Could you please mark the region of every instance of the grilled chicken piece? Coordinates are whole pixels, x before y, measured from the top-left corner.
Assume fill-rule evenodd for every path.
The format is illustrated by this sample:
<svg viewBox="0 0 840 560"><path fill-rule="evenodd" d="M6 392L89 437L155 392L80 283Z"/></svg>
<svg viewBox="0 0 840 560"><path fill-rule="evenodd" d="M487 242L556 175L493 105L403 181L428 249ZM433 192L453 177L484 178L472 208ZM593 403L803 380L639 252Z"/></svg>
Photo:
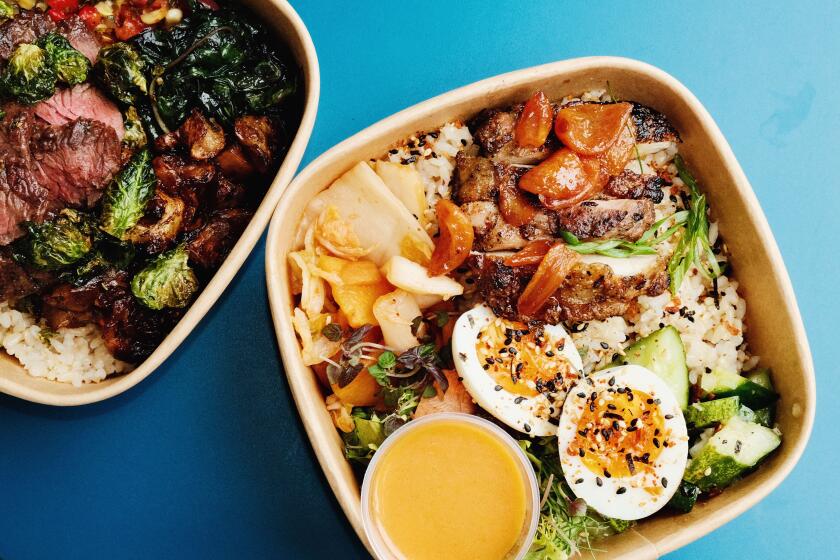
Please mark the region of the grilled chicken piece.
<svg viewBox="0 0 840 560"><path fill-rule="evenodd" d="M452 189L454 200L460 204L479 201L495 201L499 191L499 179L496 167L490 159L461 151L456 155L455 168L452 178Z"/></svg>
<svg viewBox="0 0 840 560"><path fill-rule="evenodd" d="M676 142L681 142L679 134L674 126L670 122L665 115L648 106L633 102L633 108L631 113L631 117L635 126L637 143L642 143L665 142L669 141Z"/></svg>
<svg viewBox="0 0 840 560"><path fill-rule="evenodd" d="M646 198L657 204L662 201L664 194L662 188L671 184L657 175L649 174L641 175L629 169L624 169L620 175L612 177L602 193L606 197L620 199L639 199Z"/></svg>
<svg viewBox="0 0 840 560"><path fill-rule="evenodd" d="M626 263L615 263L617 259L584 255L567 276L565 281L536 316L524 316L519 313L517 304L519 298L536 270L535 266L511 267L504 265L503 257L490 254L473 254L468 261L468 265L477 277L477 287L482 298L497 315L513 320L521 321L538 320L553 324L563 321L578 322L605 319L609 317L625 315L640 295L656 296L668 288L668 276L663 263L658 256L633 257L634 263L630 266ZM609 264L616 264L615 269Z"/></svg>
<svg viewBox="0 0 840 560"><path fill-rule="evenodd" d="M488 109L481 112L470 124L474 140L481 148L483 153L498 161L513 164L523 164L532 165L540 162L548 157L559 145L551 134L545 144L537 149L518 147L514 141L514 128L524 105L519 103L507 111L496 109Z"/></svg>
<svg viewBox="0 0 840 560"><path fill-rule="evenodd" d="M522 248L528 243L528 239L521 234L520 229L509 224L504 221L495 202L489 201L476 201L463 204L461 208L470 219L473 226L475 235L473 248L482 251L500 251L518 249Z"/></svg>
<svg viewBox="0 0 840 560"><path fill-rule="evenodd" d="M608 200L591 200L582 202L557 213L560 228L570 232L582 240L623 239L631 241L638 240L642 235L654 222L654 206L652 201L645 199L640 200L626 199L610 199Z"/></svg>

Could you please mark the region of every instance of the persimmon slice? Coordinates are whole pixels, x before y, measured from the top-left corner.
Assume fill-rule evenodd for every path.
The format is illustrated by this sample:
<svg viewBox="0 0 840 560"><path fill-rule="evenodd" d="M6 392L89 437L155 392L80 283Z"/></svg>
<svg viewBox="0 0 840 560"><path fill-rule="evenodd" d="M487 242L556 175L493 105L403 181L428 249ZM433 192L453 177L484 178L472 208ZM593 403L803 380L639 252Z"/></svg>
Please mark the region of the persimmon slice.
<svg viewBox="0 0 840 560"><path fill-rule="evenodd" d="M628 121L622 129L616 141L604 152L598 156L602 167L607 174L611 176L619 175L627 164L632 158L635 152L635 135L632 124Z"/></svg>
<svg viewBox="0 0 840 560"><path fill-rule="evenodd" d="M440 234L436 242L429 267L430 276L436 276L448 273L454 270L466 260L471 250L474 238L473 227L468 217L456 204L446 199L440 199L437 203L435 208Z"/></svg>
<svg viewBox="0 0 840 560"><path fill-rule="evenodd" d="M532 316L541 310L548 300L563 284L566 276L579 259L579 254L571 250L562 243L556 243L545 255L539 265L536 272L518 299L518 311L527 316Z"/></svg>
<svg viewBox="0 0 840 560"><path fill-rule="evenodd" d="M552 154L545 160L521 177L518 184L522 189L549 199L560 200L572 198L591 187L590 170L585 167L579 156L568 148L562 148Z"/></svg>
<svg viewBox="0 0 840 560"><path fill-rule="evenodd" d="M526 102L514 129L514 138L517 145L523 148L539 148L544 144L551 130L553 119L553 113L551 105L545 94L541 91L537 91Z"/></svg>
<svg viewBox="0 0 840 560"><path fill-rule="evenodd" d="M631 104L627 103L595 104L589 103L562 108L558 113L555 120L555 133L562 142L576 153L583 155L596 155L604 152L617 140L626 124L632 109Z"/></svg>
<svg viewBox="0 0 840 560"><path fill-rule="evenodd" d="M535 218L538 213L538 208L528 200L526 195L513 185L503 185L499 191L499 210L504 220L509 224L518 227L530 223Z"/></svg>
<svg viewBox="0 0 840 560"><path fill-rule="evenodd" d="M509 256L504 260L504 264L511 267L527 266L538 265L556 241L549 239L539 239L530 242L519 251Z"/></svg>

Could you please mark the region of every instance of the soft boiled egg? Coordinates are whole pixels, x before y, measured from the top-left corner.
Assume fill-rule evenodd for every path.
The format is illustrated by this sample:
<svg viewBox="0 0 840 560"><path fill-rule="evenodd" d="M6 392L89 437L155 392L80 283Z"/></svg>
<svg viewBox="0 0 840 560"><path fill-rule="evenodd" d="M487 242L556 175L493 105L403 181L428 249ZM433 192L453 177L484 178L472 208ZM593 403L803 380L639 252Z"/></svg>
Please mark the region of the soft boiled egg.
<svg viewBox="0 0 840 560"><path fill-rule="evenodd" d="M510 427L532 436L555 435L557 430L556 420L568 389L580 379L582 366L580 356L571 338L561 325L530 325L498 318L487 305L480 305L460 316L455 325L452 337L452 352L457 371L470 395L482 408Z"/></svg>
<svg viewBox="0 0 840 560"><path fill-rule="evenodd" d="M687 462L688 444L686 424L678 402L664 381L648 369L637 365L625 365L604 370L581 380L571 389L563 407L558 434L561 464L564 476L575 495L604 516L625 520L635 520L649 516L663 507L675 493L682 479Z"/></svg>

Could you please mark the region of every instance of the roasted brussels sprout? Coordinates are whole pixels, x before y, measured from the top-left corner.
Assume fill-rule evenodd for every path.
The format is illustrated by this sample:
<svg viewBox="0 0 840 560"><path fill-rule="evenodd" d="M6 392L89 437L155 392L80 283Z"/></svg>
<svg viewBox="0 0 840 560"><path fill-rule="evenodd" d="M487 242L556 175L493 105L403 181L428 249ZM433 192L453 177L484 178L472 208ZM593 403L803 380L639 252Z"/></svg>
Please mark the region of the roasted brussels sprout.
<svg viewBox="0 0 840 560"><path fill-rule="evenodd" d="M21 43L14 51L0 78L0 95L13 98L25 104L33 104L49 97L54 93L57 76L55 70L49 62L49 58L45 50L33 44Z"/></svg>
<svg viewBox="0 0 840 560"><path fill-rule="evenodd" d="M179 246L155 259L144 269L133 277L131 285L133 295L146 306L155 310L166 308L182 308L187 306L192 297L198 289L198 281L195 274L189 266L187 252L183 246Z"/></svg>
<svg viewBox="0 0 840 560"><path fill-rule="evenodd" d="M144 129L138 113L135 107L131 106L124 112L124 120L125 134L123 141L126 145L132 148L140 148L146 146L148 141L146 133Z"/></svg>
<svg viewBox="0 0 840 560"><path fill-rule="evenodd" d="M100 224L100 228L107 233L119 239L124 239L127 231L137 224L144 213L146 203L153 195L156 182L155 175L151 164L152 156L148 149L143 149L138 151L120 171L104 195Z"/></svg>
<svg viewBox="0 0 840 560"><path fill-rule="evenodd" d="M93 246L93 227L86 214L70 209L64 209L54 220L40 224L27 223L23 225L29 234L15 243L15 258L20 262L42 270L55 270L78 262L90 252Z"/></svg>
<svg viewBox="0 0 840 560"><path fill-rule="evenodd" d="M0 0L0 22L13 18L15 14L15 10L13 5L11 1L5 0Z"/></svg>
<svg viewBox="0 0 840 560"><path fill-rule="evenodd" d="M71 46L67 39L55 32L51 32L43 36L38 40L37 45L47 53L49 63L53 68L59 80L71 85L81 84L86 80L91 67L90 61L80 52Z"/></svg>
<svg viewBox="0 0 840 560"><path fill-rule="evenodd" d="M114 98L127 105L135 105L142 95L147 93L147 83L145 75L146 65L133 47L127 43L116 43L111 46L101 49L94 70L94 75L101 86L111 93Z"/></svg>

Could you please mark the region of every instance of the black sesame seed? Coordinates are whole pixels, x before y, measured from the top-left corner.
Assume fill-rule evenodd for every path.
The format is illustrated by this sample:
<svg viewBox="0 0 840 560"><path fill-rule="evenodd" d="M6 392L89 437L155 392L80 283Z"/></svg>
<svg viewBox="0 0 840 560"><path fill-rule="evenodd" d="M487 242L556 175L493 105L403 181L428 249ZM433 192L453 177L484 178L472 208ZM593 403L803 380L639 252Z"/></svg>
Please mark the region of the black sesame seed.
<svg viewBox="0 0 840 560"><path fill-rule="evenodd" d="M550 351L546 351L545 354L548 357L554 357L554 355L555 355L553 351L549 350Z"/></svg>
<svg viewBox="0 0 840 560"><path fill-rule="evenodd" d="M653 438L653 443L656 448L660 448L660 443L658 439L657 438Z"/></svg>
<svg viewBox="0 0 840 560"><path fill-rule="evenodd" d="M502 386L500 385L496 385L494 388L495 391L500 391L502 390Z"/></svg>
<svg viewBox="0 0 840 560"><path fill-rule="evenodd" d="M605 342L601 342L600 345L602 349L609 349L609 344L608 344Z"/></svg>
<svg viewBox="0 0 840 560"><path fill-rule="evenodd" d="M663 418L668 419L673 419L674 417L675 416L671 414L667 414L663 416L665 417Z"/></svg>
<svg viewBox="0 0 840 560"><path fill-rule="evenodd" d="M584 398L586 397L586 393L582 392L580 392L575 395L580 398Z"/></svg>
<svg viewBox="0 0 840 560"><path fill-rule="evenodd" d="M600 487L603 485L603 481L600 477L596 477L596 485Z"/></svg>
<svg viewBox="0 0 840 560"><path fill-rule="evenodd" d="M585 455L585 450L582 448L580 448L578 453L580 457L584 457Z"/></svg>
<svg viewBox="0 0 840 560"><path fill-rule="evenodd" d="M525 397L520 396L516 398L515 397L514 402L515 404L519 404L523 402L525 399Z"/></svg>
<svg viewBox="0 0 840 560"><path fill-rule="evenodd" d="M663 477L661 481L663 488L667 488L668 484L668 482L667 478Z"/></svg>
<svg viewBox="0 0 840 560"><path fill-rule="evenodd" d="M530 433L531 429L531 428L528 424L524 424L523 427L526 433Z"/></svg>
<svg viewBox="0 0 840 560"><path fill-rule="evenodd" d="M620 487L616 490L616 494L618 494L620 495L625 493L627 489L625 488L627 487Z"/></svg>
<svg viewBox="0 0 840 560"><path fill-rule="evenodd" d="M610 474L608 470L604 469L603 473L606 478L611 478L612 475Z"/></svg>
<svg viewBox="0 0 840 560"><path fill-rule="evenodd" d="M584 480L585 479L579 478L575 480L575 484L581 484Z"/></svg>

